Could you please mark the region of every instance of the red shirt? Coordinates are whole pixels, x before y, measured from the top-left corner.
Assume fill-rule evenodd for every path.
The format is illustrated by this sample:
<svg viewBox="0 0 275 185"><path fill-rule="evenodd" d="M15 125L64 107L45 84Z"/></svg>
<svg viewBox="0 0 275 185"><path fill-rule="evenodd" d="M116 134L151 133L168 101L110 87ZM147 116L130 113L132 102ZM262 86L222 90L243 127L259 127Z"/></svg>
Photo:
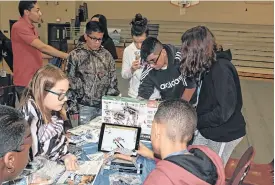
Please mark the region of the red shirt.
<svg viewBox="0 0 275 185"><path fill-rule="evenodd" d="M38 38L38 33L35 27L22 18L20 18L12 27L11 33L11 37L12 47L13 53L14 85L19 86L27 86L29 82L32 78L34 74L43 64L42 57L42 53L38 50L30 45L34 40Z"/></svg>

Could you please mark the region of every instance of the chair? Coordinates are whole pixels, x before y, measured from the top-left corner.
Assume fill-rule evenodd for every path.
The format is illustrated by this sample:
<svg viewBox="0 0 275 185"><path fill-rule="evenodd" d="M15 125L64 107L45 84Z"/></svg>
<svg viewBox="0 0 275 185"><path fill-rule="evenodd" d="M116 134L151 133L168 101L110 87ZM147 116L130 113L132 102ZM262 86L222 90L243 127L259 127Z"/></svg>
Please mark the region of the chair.
<svg viewBox="0 0 275 185"><path fill-rule="evenodd" d="M11 74L6 74L6 72L3 66L3 60L2 63L2 69L0 69L0 104L2 105L6 105L10 106L15 107L16 97L15 86L13 84L13 78ZM1 60L0 62L1 64Z"/></svg>
<svg viewBox="0 0 275 185"><path fill-rule="evenodd" d="M249 172L243 182L243 185L273 185L274 183L274 158L270 163L266 164L261 164L251 163ZM226 178L229 179L232 175L233 171L232 168L229 167L234 165L231 164L236 164L238 163L238 159L229 159L229 160L225 169Z"/></svg>
<svg viewBox="0 0 275 185"><path fill-rule="evenodd" d="M240 160L232 160L228 162L225 169L226 172L226 177L230 177L228 176L227 176L230 172L230 170L232 175L231 178L226 178L226 179L227 185L237 185L242 184L242 183L247 175L249 170L250 170L250 166L255 154L255 150L254 150L253 146L250 146L242 156Z"/></svg>

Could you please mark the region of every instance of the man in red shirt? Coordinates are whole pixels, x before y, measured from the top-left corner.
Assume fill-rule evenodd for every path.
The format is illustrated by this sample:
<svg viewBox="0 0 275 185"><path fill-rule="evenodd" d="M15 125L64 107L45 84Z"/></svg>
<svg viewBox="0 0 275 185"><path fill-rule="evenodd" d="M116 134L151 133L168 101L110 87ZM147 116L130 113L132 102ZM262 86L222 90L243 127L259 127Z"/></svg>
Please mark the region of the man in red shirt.
<svg viewBox="0 0 275 185"><path fill-rule="evenodd" d="M43 43L38 37L38 33L33 23L37 23L40 22L42 13L41 12L37 1L19 1L19 8L20 18L13 26L11 32L11 37L13 54L14 72L14 83L17 94L20 99L22 93L24 89L28 84L34 74L43 64L42 57L42 53L52 56L61 58L66 59L68 56L68 54L60 51L48 45Z"/></svg>

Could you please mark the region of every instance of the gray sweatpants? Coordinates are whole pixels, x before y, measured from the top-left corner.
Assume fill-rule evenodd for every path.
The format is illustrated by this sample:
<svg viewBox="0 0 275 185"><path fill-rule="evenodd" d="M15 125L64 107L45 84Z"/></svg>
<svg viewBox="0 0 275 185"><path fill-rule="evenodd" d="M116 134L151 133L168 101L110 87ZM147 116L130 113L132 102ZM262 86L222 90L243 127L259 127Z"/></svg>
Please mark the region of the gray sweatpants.
<svg viewBox="0 0 275 185"><path fill-rule="evenodd" d="M193 145L203 145L208 147L217 153L222 159L224 166L226 166L226 164L230 157L234 149L240 142L243 138L242 136L241 138L228 142L219 142L213 141L209 139L204 138L198 131L195 132L194 140L192 144Z"/></svg>

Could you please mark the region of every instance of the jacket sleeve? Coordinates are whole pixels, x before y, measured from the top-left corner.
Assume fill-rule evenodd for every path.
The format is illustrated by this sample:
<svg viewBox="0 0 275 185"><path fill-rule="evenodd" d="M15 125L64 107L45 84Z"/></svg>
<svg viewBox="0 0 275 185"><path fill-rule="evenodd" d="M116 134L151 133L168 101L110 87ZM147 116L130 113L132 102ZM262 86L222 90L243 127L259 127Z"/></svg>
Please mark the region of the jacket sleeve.
<svg viewBox="0 0 275 185"><path fill-rule="evenodd" d="M67 60L67 65L65 70L66 70L67 75L70 82L70 87L68 95L68 99L72 101L69 101L68 103L70 111L71 110L74 112L78 111L77 110L77 101L78 99L82 99L84 95L83 83L81 79L82 75L79 70L79 64L81 63L80 59L75 51L72 51L69 55L68 59Z"/></svg>
<svg viewBox="0 0 275 185"><path fill-rule="evenodd" d="M157 185L161 184L166 185L172 185L173 183L171 181L163 172L156 168L156 169L153 170L148 176L143 184L144 185Z"/></svg>
<svg viewBox="0 0 275 185"><path fill-rule="evenodd" d="M199 125L198 123L199 128L203 128L210 125L213 127L215 127L225 123L232 115L234 113L237 102L237 95L236 88L232 73L228 68L222 69L224 68L220 68L215 72L217 73L212 73L212 79L214 87L214 90L217 102L217 106L210 112L206 113L202 115L198 115L199 121L198 119Z"/></svg>
<svg viewBox="0 0 275 185"><path fill-rule="evenodd" d="M138 97L140 97L148 100L151 96L153 94L155 85L154 84L150 77L149 76L150 70L152 70L152 68L151 68L147 66L146 66L143 71L141 75L141 80L138 92Z"/></svg>
<svg viewBox="0 0 275 185"><path fill-rule="evenodd" d="M68 77L70 81L70 89L75 90L81 90L83 88L83 84L81 78L81 74L79 70L79 64L81 63L80 59L75 51L72 51L69 55L68 59L67 60L67 66L66 70Z"/></svg>
<svg viewBox="0 0 275 185"><path fill-rule="evenodd" d="M129 53L128 50L125 49L123 53L122 66L122 70L121 72L122 78L126 79L130 79L133 75L132 74L131 68L132 64L131 58Z"/></svg>
<svg viewBox="0 0 275 185"><path fill-rule="evenodd" d="M116 68L114 59L113 59L110 54L109 60L110 60L109 72L108 77L109 75L109 79L110 85L108 89L107 95L116 96L117 96L121 93L120 92L118 89L118 82L116 72Z"/></svg>
<svg viewBox="0 0 275 185"><path fill-rule="evenodd" d="M174 61L176 65L180 65L182 58L181 53L179 49L176 49L175 58L175 60Z"/></svg>
<svg viewBox="0 0 275 185"><path fill-rule="evenodd" d="M194 78L188 77L183 76L183 85L184 85L186 89L191 89L196 88L197 84L196 86L196 82Z"/></svg>

